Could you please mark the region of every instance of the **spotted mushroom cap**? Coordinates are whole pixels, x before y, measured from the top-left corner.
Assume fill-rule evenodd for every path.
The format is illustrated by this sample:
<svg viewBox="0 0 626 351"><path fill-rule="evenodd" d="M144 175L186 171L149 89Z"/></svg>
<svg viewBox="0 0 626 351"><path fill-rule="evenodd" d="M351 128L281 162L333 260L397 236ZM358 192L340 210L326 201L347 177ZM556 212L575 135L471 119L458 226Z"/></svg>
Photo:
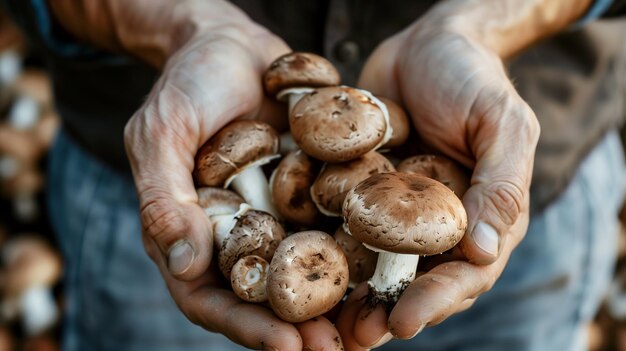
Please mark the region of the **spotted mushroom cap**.
<svg viewBox="0 0 626 351"><path fill-rule="evenodd" d="M470 186L470 177L466 171L457 163L443 156L429 155L418 155L407 158L398 165L398 171L422 175L436 180L442 183L452 190L461 199Z"/></svg>
<svg viewBox="0 0 626 351"><path fill-rule="evenodd" d="M373 174L391 172L395 171L393 164L383 155L375 151L371 151L360 157L344 163L326 164L321 171L311 188L311 197L321 212L328 216L341 216L342 206L345 197L350 189Z"/></svg>
<svg viewBox="0 0 626 351"><path fill-rule="evenodd" d="M340 76L337 70L329 61L322 57L312 53L294 52L282 56L275 60L266 71L263 78L265 90L271 96L275 96L283 90L291 88L304 87L315 87L334 86L340 84Z"/></svg>
<svg viewBox="0 0 626 351"><path fill-rule="evenodd" d="M243 198L236 193L227 189L212 187L203 187L198 189L197 188L198 200L198 204L209 218L213 216L220 215L235 214L239 209L241 204L245 202Z"/></svg>
<svg viewBox="0 0 626 351"><path fill-rule="evenodd" d="M232 178L247 167L265 164L277 156L279 144L278 133L269 125L258 121L243 120L231 122L223 128L201 147L196 157L195 174L197 182L203 186L226 187Z"/></svg>
<svg viewBox="0 0 626 351"><path fill-rule="evenodd" d="M388 117L380 104L372 95L360 90L344 86L320 88L302 97L294 107L289 117L290 128L294 139L300 148L312 157L331 163L343 162L354 159L381 145L387 135Z"/></svg>
<svg viewBox="0 0 626 351"><path fill-rule="evenodd" d="M231 270L235 263L241 258L250 255L257 255L268 261L270 261L278 245L286 236L284 230L277 220L268 213L257 210L249 209L244 212L240 212L233 227L224 241L219 245L220 249L218 253L218 265L225 277L230 278Z"/></svg>
<svg viewBox="0 0 626 351"><path fill-rule="evenodd" d="M294 224L310 226L316 223L320 215L317 208L310 195L310 188L314 181L319 169L318 163L300 150L296 150L291 152L283 158L273 173L270 179L270 189L272 196L273 202L283 219Z"/></svg>
<svg viewBox="0 0 626 351"><path fill-rule="evenodd" d="M292 323L305 321L328 311L341 301L347 288L349 275L347 261L341 249L332 236L320 231L305 231L291 235L281 242L270 264L270 271L267 285L269 301L273 310L281 319Z"/></svg>
<svg viewBox="0 0 626 351"><path fill-rule="evenodd" d="M398 172L375 175L360 183L347 194L343 209L344 219L352 236L365 244L383 251L407 254L432 255L444 252L457 244L465 233L467 226L467 215L459 198L449 189L439 182L423 176Z"/></svg>

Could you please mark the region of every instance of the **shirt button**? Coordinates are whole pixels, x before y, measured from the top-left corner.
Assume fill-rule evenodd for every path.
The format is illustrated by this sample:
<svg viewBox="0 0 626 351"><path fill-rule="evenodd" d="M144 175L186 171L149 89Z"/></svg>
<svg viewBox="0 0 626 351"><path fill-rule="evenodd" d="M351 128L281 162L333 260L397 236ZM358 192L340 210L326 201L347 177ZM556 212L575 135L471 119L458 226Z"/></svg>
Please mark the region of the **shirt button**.
<svg viewBox="0 0 626 351"><path fill-rule="evenodd" d="M340 42L335 46L334 55L339 62L348 64L353 63L359 59L360 53L360 47L356 42L348 40Z"/></svg>

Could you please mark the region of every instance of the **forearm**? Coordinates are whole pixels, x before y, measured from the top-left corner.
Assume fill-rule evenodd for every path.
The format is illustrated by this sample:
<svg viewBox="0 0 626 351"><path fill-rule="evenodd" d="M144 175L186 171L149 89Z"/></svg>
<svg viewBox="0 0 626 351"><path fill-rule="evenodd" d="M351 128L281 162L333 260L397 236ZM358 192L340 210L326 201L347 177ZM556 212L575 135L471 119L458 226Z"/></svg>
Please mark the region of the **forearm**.
<svg viewBox="0 0 626 351"><path fill-rule="evenodd" d="M421 21L423 26L443 26L448 30L457 32L486 47L505 59L511 56L540 39L555 33L561 30L581 17L594 1L591 0L448 0L434 7Z"/></svg>
<svg viewBox="0 0 626 351"><path fill-rule="evenodd" d="M203 31L212 31L239 41L247 41L246 35L254 36L264 32L262 28L254 24L243 12L233 5L223 0L196 1L192 0L173 1L169 0L138 0L134 1L122 0L49 0L48 3L55 18L69 33L90 44L110 51L126 53L136 57L158 68L162 67L170 55L197 33Z"/></svg>

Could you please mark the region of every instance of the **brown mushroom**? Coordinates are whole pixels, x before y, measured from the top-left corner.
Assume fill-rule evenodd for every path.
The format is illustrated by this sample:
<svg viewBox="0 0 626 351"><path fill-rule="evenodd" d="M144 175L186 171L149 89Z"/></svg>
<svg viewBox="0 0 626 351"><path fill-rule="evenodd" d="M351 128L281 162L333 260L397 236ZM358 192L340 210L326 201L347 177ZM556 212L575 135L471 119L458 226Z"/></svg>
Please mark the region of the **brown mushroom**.
<svg viewBox="0 0 626 351"><path fill-rule="evenodd" d="M265 212L251 209L249 206L242 205L239 211L235 214L235 218L229 231L225 232L218 231L214 234L216 237L216 246L218 250L218 265L225 277L230 278L232 268L237 261L242 258L249 255L256 255L261 257L268 261L271 260L278 245L285 237L285 233L282 227L273 216Z"/></svg>
<svg viewBox="0 0 626 351"><path fill-rule="evenodd" d="M231 185L252 207L269 213L274 216L278 215L272 203L267 180L260 167L278 156L278 136L271 126L257 121L244 120L233 122L224 127L200 148L196 160L195 176L199 185L216 187L220 186L227 187Z"/></svg>
<svg viewBox="0 0 626 351"><path fill-rule="evenodd" d="M350 161L342 163L330 164L325 164L314 183L310 189L312 199L315 204L322 213L328 216L335 217L341 216L342 206L345 197L349 190L360 182L374 174L381 173L392 172L396 170L387 158L378 152L372 151L360 157Z"/></svg>
<svg viewBox="0 0 626 351"><path fill-rule="evenodd" d="M470 178L467 172L457 163L443 156L429 155L417 155L406 159L398 165L397 170L401 172L419 174L436 180L442 183L452 190L461 199L470 186Z"/></svg>
<svg viewBox="0 0 626 351"><path fill-rule="evenodd" d="M340 226L335 232L334 237L344 253L348 262L349 270L349 287L353 288L360 283L369 279L375 271L378 254L364 246L362 243L355 239L344 230L344 226Z"/></svg>
<svg viewBox="0 0 626 351"><path fill-rule="evenodd" d="M389 120L392 131L390 139L381 148L391 148L399 146L405 143L408 138L411 126L411 125L404 109L392 100L380 96L376 96L380 101L385 104L389 114Z"/></svg>
<svg viewBox="0 0 626 351"><path fill-rule="evenodd" d="M299 225L310 226L314 224L319 218L319 213L317 208L311 197L310 190L319 169L317 162L298 149L284 157L272 174L270 181L270 189L273 201L282 218L289 222Z"/></svg>
<svg viewBox="0 0 626 351"><path fill-rule="evenodd" d="M290 111L303 94L309 92L315 87L335 86L340 83L340 75L334 66L326 59L316 54L301 52L293 52L284 55L276 59L269 67L265 73L263 78L265 90L268 94L281 100L289 99L289 109Z"/></svg>
<svg viewBox="0 0 626 351"><path fill-rule="evenodd" d="M210 187L197 188L198 200L198 204L204 211L207 216L211 221L215 240L215 244L218 249L224 238L217 238L218 233L225 233L222 235L227 235L234 224L235 217L240 208L245 202L238 194L226 189Z"/></svg>
<svg viewBox="0 0 626 351"><path fill-rule="evenodd" d="M267 301L267 295L266 286L269 269L269 263L261 257L254 255L251 255L240 258L235 264L232 269L230 277L231 281L231 285L235 294L244 301L258 303Z"/></svg>
<svg viewBox="0 0 626 351"><path fill-rule="evenodd" d="M58 320L58 309L50 288L60 279L62 268L61 257L49 245L40 238L32 235L22 235L9 241L3 249L3 260L6 265L5 297L2 308L7 318L13 318L20 314L27 334L33 335L48 329Z"/></svg>
<svg viewBox="0 0 626 351"><path fill-rule="evenodd" d="M305 231L291 235L281 242L270 264L270 271L267 286L269 302L275 313L283 320L294 323L301 322L320 315L328 311L342 299L347 288L349 275L347 261L340 247L330 235L319 231Z"/></svg>
<svg viewBox="0 0 626 351"><path fill-rule="evenodd" d="M389 123L389 115L384 104L368 92L344 86L320 88L304 96L294 107L289 116L290 128L294 139L300 148L308 154L318 159L332 163L343 162L354 159L380 147L388 141L391 136L392 130Z"/></svg>
<svg viewBox="0 0 626 351"><path fill-rule="evenodd" d="M432 255L441 253L455 246L465 233L467 225L467 215L459 198L449 189L439 182L423 176L398 172L374 175L353 188L346 197L343 210L344 217L350 234L369 248L379 252L378 260L375 273L369 281L371 300L375 303L381 303L388 307L393 305L407 285L414 279L419 255Z"/></svg>

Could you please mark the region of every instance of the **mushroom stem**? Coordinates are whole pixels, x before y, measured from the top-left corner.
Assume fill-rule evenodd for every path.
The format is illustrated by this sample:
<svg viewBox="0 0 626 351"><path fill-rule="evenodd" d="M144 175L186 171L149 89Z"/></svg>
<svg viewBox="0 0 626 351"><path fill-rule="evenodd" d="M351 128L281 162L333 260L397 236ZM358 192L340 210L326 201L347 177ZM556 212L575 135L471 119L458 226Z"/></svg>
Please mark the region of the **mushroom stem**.
<svg viewBox="0 0 626 351"><path fill-rule="evenodd" d="M214 244L218 250L221 250L222 244L229 235L231 231L236 224L237 218L247 213L251 208L248 204L242 203L240 206L238 211L234 213L230 213L211 216L211 220L213 224Z"/></svg>
<svg viewBox="0 0 626 351"><path fill-rule="evenodd" d="M244 170L233 179L231 185L236 192L244 198L246 202L254 209L264 211L269 213L276 218L280 218L272 202L268 182L260 166L253 166Z"/></svg>
<svg viewBox="0 0 626 351"><path fill-rule="evenodd" d="M409 254L402 254L392 253L378 250L379 254L375 272L368 284L370 288L370 295L374 303L382 303L385 305L391 305L395 303L408 284L414 280L419 259L419 255Z"/></svg>
<svg viewBox="0 0 626 351"><path fill-rule="evenodd" d="M219 251L223 242L227 237L230 231L234 224L237 213L233 213L231 214L226 214L213 216L211 219L213 222L214 244Z"/></svg>
<svg viewBox="0 0 626 351"><path fill-rule="evenodd" d="M289 93L288 104L288 110L290 113L293 109L293 108L297 103L306 93L291 93L290 95Z"/></svg>

